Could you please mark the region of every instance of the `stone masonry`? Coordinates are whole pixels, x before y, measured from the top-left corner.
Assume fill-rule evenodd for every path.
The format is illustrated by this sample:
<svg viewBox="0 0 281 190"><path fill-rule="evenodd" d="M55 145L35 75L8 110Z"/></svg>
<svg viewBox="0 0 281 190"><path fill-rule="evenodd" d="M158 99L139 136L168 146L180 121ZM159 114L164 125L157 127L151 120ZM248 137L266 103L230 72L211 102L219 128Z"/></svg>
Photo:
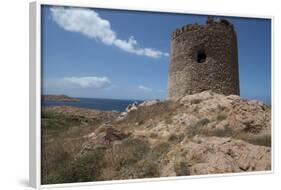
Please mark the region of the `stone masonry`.
<svg viewBox="0 0 281 190"><path fill-rule="evenodd" d="M170 54L169 76L168 83L168 99L172 99L181 97L190 94L198 93L207 90L211 90L215 92L227 95L234 94L239 95L239 76L238 65L237 44L236 33L232 24L223 18L216 22L212 17L208 17L207 23L205 25L191 24L187 25L175 30L172 35Z"/></svg>

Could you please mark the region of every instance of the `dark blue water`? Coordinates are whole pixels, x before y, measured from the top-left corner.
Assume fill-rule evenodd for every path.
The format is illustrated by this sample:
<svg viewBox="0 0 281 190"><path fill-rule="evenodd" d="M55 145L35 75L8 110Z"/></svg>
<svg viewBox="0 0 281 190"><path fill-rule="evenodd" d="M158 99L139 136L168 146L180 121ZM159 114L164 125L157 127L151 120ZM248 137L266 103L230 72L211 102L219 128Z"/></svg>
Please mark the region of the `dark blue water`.
<svg viewBox="0 0 281 190"><path fill-rule="evenodd" d="M88 98L79 98L80 101L76 102L72 102L56 101L42 101L42 107L53 106L65 106L63 105L70 106L74 106L84 108L101 110L108 111L113 111L113 110L121 112L124 111L127 106L132 103L135 102L141 103L143 101L139 100L124 100L110 99L106 99Z"/></svg>

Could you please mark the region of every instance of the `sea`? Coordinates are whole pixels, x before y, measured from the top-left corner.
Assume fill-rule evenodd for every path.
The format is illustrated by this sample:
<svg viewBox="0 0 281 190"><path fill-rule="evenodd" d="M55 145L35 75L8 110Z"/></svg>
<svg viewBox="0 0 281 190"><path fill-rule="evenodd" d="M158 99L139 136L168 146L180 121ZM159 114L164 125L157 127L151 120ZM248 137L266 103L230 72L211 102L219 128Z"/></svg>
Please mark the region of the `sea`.
<svg viewBox="0 0 281 190"><path fill-rule="evenodd" d="M142 100L128 100L108 99L88 98L77 98L81 101L72 101L74 102L66 101L42 101L41 105L43 106L41 107L56 106L74 106L82 108L93 109L107 111L114 111L123 112L129 104L131 104L135 102L140 103L144 101Z"/></svg>

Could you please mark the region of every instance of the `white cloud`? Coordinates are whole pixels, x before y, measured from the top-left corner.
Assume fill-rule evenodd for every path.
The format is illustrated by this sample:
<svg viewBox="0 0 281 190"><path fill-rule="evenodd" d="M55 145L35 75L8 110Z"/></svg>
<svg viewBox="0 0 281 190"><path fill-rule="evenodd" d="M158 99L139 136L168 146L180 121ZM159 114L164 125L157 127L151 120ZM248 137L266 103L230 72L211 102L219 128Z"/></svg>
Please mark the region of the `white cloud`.
<svg viewBox="0 0 281 190"><path fill-rule="evenodd" d="M102 42L107 45L113 45L127 52L135 54L149 57L154 58L159 58L165 56L169 56L169 54L161 51L150 48L140 48L137 42L132 35L128 40L124 40L117 38L116 32L111 29L111 25L109 21L102 18L94 11L89 9L81 8L72 8L54 7L50 9L51 11L52 18L59 26L65 30L73 32L78 32L90 38L98 40Z"/></svg>
<svg viewBox="0 0 281 190"><path fill-rule="evenodd" d="M108 45L110 45L116 40L116 36L115 32L111 30L111 27L110 22L99 17L99 15L95 12L87 9L75 8L70 8L54 7L50 9L53 20L62 28L68 31L75 32L79 32L88 37L100 40L104 43Z"/></svg>
<svg viewBox="0 0 281 190"><path fill-rule="evenodd" d="M134 38L132 35L128 40L129 41L125 41L123 40L117 39L114 41L114 45L125 51L139 55L143 55L149 57L155 58L159 58L163 56L167 56L169 55L168 53L164 53L160 51L150 48L136 48L138 47L138 43Z"/></svg>
<svg viewBox="0 0 281 190"><path fill-rule="evenodd" d="M105 88L110 86L111 82L107 77L102 77L89 76L85 77L66 77L59 80L59 85L67 87L74 87L89 88L93 88L100 89Z"/></svg>
<svg viewBox="0 0 281 190"><path fill-rule="evenodd" d="M153 90L151 88L141 85L137 87L139 88L138 89L148 92L151 92Z"/></svg>

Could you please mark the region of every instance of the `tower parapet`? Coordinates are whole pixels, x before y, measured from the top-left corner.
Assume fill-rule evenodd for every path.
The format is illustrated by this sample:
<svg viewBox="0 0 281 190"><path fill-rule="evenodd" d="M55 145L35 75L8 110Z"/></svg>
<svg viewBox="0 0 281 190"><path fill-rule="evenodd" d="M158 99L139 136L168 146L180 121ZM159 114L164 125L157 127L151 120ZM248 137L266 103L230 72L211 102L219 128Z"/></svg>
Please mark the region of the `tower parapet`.
<svg viewBox="0 0 281 190"><path fill-rule="evenodd" d="M234 30L233 26L230 22L225 19L221 19L218 21L213 20L213 18L212 17L208 17L208 19L206 23L206 25L200 25L196 23L194 24L188 24L182 27L175 30L172 34L172 39L174 39L181 35L182 34L187 32L191 32L203 30L210 28L214 29L213 30L217 29L218 30Z"/></svg>

